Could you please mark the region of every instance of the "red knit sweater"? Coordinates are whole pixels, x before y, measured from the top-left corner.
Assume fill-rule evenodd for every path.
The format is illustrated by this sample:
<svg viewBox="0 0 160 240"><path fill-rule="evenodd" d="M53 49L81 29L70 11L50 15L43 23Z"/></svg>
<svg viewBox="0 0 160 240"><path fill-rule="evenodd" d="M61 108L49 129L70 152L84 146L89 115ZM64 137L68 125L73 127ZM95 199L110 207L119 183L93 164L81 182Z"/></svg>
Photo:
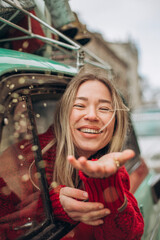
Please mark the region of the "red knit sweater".
<svg viewBox="0 0 160 240"><path fill-rule="evenodd" d="M66 240L72 240L70 239L79 240L99 240L103 239L110 240L136 240L141 239L143 232L144 224L143 219L138 207L137 202L133 195L129 191L129 177L124 167L121 167L117 173L105 179L90 178L86 176L81 172L79 173L80 177L84 184L85 188L89 195L89 201L95 202L102 202L105 206L111 210L111 214L110 214L104 218L104 224L97 226L91 226L81 223L76 227L66 236L61 239ZM60 186L55 189L50 190L50 197L52 204L54 216L59 220L60 220L69 222L73 224L75 223L66 213L61 205L59 198L59 192L62 186ZM52 181L52 173L53 173L56 151L55 147L51 147L45 154L43 158L46 162L46 174L49 186ZM1 213L3 216L12 212L12 208L14 212L14 204L19 203L19 199L12 193L6 199L0 193L0 197L1 207L3 203L2 212ZM41 147L43 149L52 138L53 140L53 133L52 128L50 128L46 133L39 136ZM123 204L124 200L124 194L127 198L128 202L127 206L124 211L118 213L117 209ZM39 199L37 206L40 212L43 204L41 199ZM12 231L9 229L6 234L11 236ZM5 184L1 178L0 184L4 186ZM5 237L1 239L13 239ZM28 153L28 147L25 152ZM6 204L3 204L5 199ZM0 232L4 233L3 232L3 228Z"/></svg>
<svg viewBox="0 0 160 240"><path fill-rule="evenodd" d="M89 195L89 201L96 202L102 202L105 206L111 210L111 214L104 218L104 225L95 226L91 226L81 223L69 234L62 239L66 240L72 239L79 240L87 240L91 239L102 240L106 239L107 240L139 240L143 234L143 230L144 226L143 218L139 210L137 202L135 198L129 191L130 185L129 181L129 177L125 167L121 167L116 174L104 179L99 179L86 177L82 172L79 173L80 177L84 184L85 188ZM63 209L59 200L59 189L64 186L59 186L59 187L50 191L50 196L52 203L53 210L55 217L60 220L65 221L72 223L76 223L72 219L71 220ZM53 175L50 173L54 170L49 167L50 166L49 161L54 162L55 152L55 147L52 147L43 157L47 162L46 173L50 176L49 185ZM45 146L52 135L52 129L49 129L47 134L40 135L41 148ZM120 212L116 210L121 207L124 201L124 194L127 198L128 204L124 211Z"/></svg>

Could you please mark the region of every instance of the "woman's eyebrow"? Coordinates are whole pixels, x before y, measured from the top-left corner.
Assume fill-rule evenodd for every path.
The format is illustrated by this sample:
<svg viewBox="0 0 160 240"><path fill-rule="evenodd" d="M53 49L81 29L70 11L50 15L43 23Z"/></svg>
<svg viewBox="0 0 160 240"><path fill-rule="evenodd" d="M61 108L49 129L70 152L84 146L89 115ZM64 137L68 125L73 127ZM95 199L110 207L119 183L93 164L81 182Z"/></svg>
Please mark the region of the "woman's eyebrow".
<svg viewBox="0 0 160 240"><path fill-rule="evenodd" d="M99 102L102 103L107 103L112 104L111 101L110 101L106 99L99 99Z"/></svg>
<svg viewBox="0 0 160 240"><path fill-rule="evenodd" d="M82 100L87 101L89 99L85 97L76 97L76 100Z"/></svg>
<svg viewBox="0 0 160 240"><path fill-rule="evenodd" d="M106 99L99 99L98 102L101 103L107 103L112 104L111 101L110 101ZM81 100L88 101L88 98L84 97L76 97L76 100Z"/></svg>

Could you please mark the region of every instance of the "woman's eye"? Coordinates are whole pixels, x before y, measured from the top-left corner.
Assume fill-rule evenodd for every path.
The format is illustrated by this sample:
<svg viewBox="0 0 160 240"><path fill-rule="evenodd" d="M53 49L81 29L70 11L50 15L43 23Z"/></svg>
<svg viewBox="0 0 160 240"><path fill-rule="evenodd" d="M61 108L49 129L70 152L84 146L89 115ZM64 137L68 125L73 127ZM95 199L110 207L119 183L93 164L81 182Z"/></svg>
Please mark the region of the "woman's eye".
<svg viewBox="0 0 160 240"><path fill-rule="evenodd" d="M104 107L99 108L100 111L108 112L112 112L112 110L108 108Z"/></svg>
<svg viewBox="0 0 160 240"><path fill-rule="evenodd" d="M74 104L73 107L81 109L85 108L84 107L84 105L80 104Z"/></svg>

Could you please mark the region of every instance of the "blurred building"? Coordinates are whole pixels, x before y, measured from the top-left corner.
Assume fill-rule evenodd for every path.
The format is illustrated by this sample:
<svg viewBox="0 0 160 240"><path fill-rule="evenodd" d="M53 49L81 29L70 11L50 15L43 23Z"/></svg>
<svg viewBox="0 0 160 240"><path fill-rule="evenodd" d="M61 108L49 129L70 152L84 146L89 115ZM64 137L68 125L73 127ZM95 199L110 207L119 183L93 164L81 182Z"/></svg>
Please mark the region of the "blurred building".
<svg viewBox="0 0 160 240"><path fill-rule="evenodd" d="M131 42L108 42L104 40L101 34L97 33L90 33L91 35L91 39L92 39L86 47L99 57L102 59L112 67L115 75L115 80L118 87L127 100L130 108L134 109L135 108L139 107L142 103L142 97L140 83L140 78L138 74L138 51L135 45Z"/></svg>

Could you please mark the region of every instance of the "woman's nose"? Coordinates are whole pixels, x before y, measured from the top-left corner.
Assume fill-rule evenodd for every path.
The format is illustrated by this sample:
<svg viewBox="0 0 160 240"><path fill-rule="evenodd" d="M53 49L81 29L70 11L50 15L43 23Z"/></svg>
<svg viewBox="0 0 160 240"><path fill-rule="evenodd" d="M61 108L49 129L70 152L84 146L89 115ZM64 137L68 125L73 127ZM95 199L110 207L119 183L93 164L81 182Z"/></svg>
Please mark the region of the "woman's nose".
<svg viewBox="0 0 160 240"><path fill-rule="evenodd" d="M87 109L86 114L84 117L84 118L89 120L92 121L98 120L98 117L96 109L93 107L91 107Z"/></svg>

